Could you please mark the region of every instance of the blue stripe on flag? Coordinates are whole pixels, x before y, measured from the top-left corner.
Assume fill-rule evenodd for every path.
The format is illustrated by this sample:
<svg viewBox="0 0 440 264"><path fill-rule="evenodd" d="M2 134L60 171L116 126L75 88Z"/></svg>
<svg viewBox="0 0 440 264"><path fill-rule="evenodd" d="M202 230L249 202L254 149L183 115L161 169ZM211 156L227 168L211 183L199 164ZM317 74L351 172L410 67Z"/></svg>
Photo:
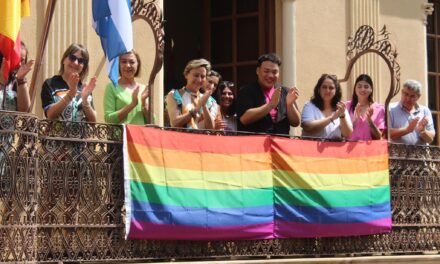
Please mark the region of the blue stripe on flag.
<svg viewBox="0 0 440 264"><path fill-rule="evenodd" d="M273 222L273 206L263 206L236 208L206 208L188 207L169 205L152 204L147 202L136 201L132 201L132 217L137 220L159 224L168 224L192 226L235 226L261 224Z"/></svg>
<svg viewBox="0 0 440 264"><path fill-rule="evenodd" d="M281 221L298 222L314 224L343 224L364 222L368 222L389 217L391 208L389 202L365 206L345 207L333 207L335 208L323 207L297 206L291 205L275 205L276 220Z"/></svg>

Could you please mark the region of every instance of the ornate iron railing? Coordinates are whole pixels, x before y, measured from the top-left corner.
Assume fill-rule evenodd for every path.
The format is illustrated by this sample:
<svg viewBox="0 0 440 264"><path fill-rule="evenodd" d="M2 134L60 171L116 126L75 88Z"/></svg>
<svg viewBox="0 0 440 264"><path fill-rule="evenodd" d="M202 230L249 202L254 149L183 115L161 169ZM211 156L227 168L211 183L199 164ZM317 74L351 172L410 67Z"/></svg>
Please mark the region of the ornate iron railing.
<svg viewBox="0 0 440 264"><path fill-rule="evenodd" d="M34 116L11 112L0 112L0 262L33 262L84 261L96 262L177 259L199 259L239 257L294 257L315 256L411 253L428 251L436 253L440 247L440 147L435 147L389 144L393 230L388 234L352 237L304 239L285 239L246 241L124 241L124 223L122 155L122 127L117 125L40 121Z"/></svg>

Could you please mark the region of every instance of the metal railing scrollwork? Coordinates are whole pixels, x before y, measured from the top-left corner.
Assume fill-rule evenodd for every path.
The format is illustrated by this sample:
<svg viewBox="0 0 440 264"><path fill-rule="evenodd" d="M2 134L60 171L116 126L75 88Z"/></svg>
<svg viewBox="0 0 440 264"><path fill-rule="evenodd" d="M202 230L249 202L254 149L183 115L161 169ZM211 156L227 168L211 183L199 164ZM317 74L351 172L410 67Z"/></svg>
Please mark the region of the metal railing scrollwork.
<svg viewBox="0 0 440 264"><path fill-rule="evenodd" d="M124 239L124 195L122 161L122 127L117 125L79 123L39 120L34 116L17 113L0 111L0 135L2 139L0 149L0 262L33 262L48 263L61 261L106 262L110 261L123 262L178 259L201 259L243 257L314 257L319 256L418 253L426 251L437 253L440 245L440 147L412 146L389 143L393 230L390 234L350 237L233 241L137 241ZM204 131L213 136L221 136L227 134Z"/></svg>

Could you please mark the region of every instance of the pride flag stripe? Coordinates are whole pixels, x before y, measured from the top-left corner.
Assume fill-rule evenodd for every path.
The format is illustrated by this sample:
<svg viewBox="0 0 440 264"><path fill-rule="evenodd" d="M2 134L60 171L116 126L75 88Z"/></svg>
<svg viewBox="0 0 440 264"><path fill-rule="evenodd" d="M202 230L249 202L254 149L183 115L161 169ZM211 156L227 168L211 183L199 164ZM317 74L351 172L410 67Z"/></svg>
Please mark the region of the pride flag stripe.
<svg viewBox="0 0 440 264"><path fill-rule="evenodd" d="M212 153L234 154L251 153L258 153L277 152L281 148L286 154L307 157L315 157L318 152L320 157L337 158L347 158L375 156L379 156L387 154L387 140L378 140L366 142L347 142L343 144L339 142L325 142L301 140L301 147L296 144L299 140L293 140L286 138L282 138L266 136L224 136L218 137L206 135L199 135L170 131L163 131L152 128L145 128L145 130L133 128L133 125L128 125L130 131L127 137L128 143L133 143L149 147L158 148L166 150L171 149L189 152ZM288 141L294 142L293 147L286 149L281 146ZM363 145L367 147L358 147ZM148 134L147 138L144 136Z"/></svg>
<svg viewBox="0 0 440 264"><path fill-rule="evenodd" d="M323 224L312 224L296 222L278 221L276 222L275 231L275 237L282 238L303 238L326 237L338 237L349 236L366 235L380 233L390 232L392 223L390 216L385 218L368 222L358 223Z"/></svg>
<svg viewBox="0 0 440 264"><path fill-rule="evenodd" d="M364 222L368 222L384 218L388 216L391 209L389 201L384 203L366 206L350 207L335 207L331 208L325 207L298 206L280 205L275 205L275 210L276 214L275 219L278 220L294 222L300 222L312 224L335 224L343 222L349 222L353 223ZM375 212L373 214L369 212Z"/></svg>
<svg viewBox="0 0 440 264"><path fill-rule="evenodd" d="M139 221L156 223L182 225L205 226L225 226L248 225L260 224L273 222L273 218L274 210L273 206L268 206L236 208L199 208L178 206L160 205L141 202L133 202L133 218Z"/></svg>
<svg viewBox="0 0 440 264"><path fill-rule="evenodd" d="M187 170L153 166L147 164L132 162L131 165L132 170L129 176L131 180L172 187L203 189L232 189L255 188L272 188L272 186L289 186L292 188L307 189L336 190L348 186L352 189L365 189L374 186L386 186L390 183L387 177L388 171L380 171L352 174L349 178L339 174L321 174L274 170L247 171L237 172L231 171L227 172L213 171ZM277 177L271 178L273 172ZM149 175L149 177L144 177L141 175ZM344 183L344 187L340 186Z"/></svg>
<svg viewBox="0 0 440 264"><path fill-rule="evenodd" d="M269 205L273 204L273 194L272 189L254 189L232 190L205 190L186 188L179 188L155 185L137 182L131 182L132 196L133 199L139 201L148 201L152 203L160 203L168 205L177 205L195 207L224 208L251 207Z"/></svg>
<svg viewBox="0 0 440 264"><path fill-rule="evenodd" d="M295 189L291 189L279 187L274 187L275 197L275 203L280 204L285 204L301 206L312 206L335 207L351 207L373 205L375 204L389 202L390 198L390 192L389 185L385 187L380 187L361 190L339 190L335 191L331 190L315 190Z"/></svg>
<svg viewBox="0 0 440 264"><path fill-rule="evenodd" d="M274 223L270 223L254 225L242 226L210 227L173 225L159 224L134 220L130 224L130 239L156 239L160 238L162 240L186 240L190 239L195 240L210 240L214 239L219 240L228 240L232 238L239 239L246 239L250 240L259 239L273 239Z"/></svg>
<svg viewBox="0 0 440 264"><path fill-rule="evenodd" d="M245 153L233 155L234 154L212 153L188 152L180 150L171 150L154 148L133 144L128 144L127 148L132 162L148 164L154 166L188 170L219 171L248 171L271 170L274 163L276 169L283 170L291 170L295 167L295 171L314 173L336 173L349 174L362 172L362 168L366 173L368 168L372 167L382 171L388 169L388 161L386 155L357 158L334 158L312 157L288 156L281 154L258 153ZM321 166L314 166L317 162Z"/></svg>

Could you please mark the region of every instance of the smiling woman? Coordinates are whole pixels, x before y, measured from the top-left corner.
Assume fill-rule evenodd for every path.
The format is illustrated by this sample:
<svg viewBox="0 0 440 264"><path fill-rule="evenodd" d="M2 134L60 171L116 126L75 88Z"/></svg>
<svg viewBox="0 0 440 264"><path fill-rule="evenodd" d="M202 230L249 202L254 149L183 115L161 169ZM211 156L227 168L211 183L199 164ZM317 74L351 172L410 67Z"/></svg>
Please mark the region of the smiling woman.
<svg viewBox="0 0 440 264"><path fill-rule="evenodd" d="M61 64L59 74L47 79L44 83L42 88L41 97L44 111L47 118L52 119L57 119L69 121L81 121L96 122L96 114L93 105L92 95L91 94L95 87L96 83L96 77L93 77L88 84L83 85L84 79L88 72L89 66L89 54L86 48L80 44L71 44L64 53L61 60Z"/></svg>
<svg viewBox="0 0 440 264"><path fill-rule="evenodd" d="M105 121L109 123L122 123L143 125L148 123L148 105L149 91L144 84L139 84L134 77L138 77L141 70L141 62L139 54L134 50L133 50L119 56L119 71L120 77L116 88L111 82L106 86L104 98L104 103Z"/></svg>

